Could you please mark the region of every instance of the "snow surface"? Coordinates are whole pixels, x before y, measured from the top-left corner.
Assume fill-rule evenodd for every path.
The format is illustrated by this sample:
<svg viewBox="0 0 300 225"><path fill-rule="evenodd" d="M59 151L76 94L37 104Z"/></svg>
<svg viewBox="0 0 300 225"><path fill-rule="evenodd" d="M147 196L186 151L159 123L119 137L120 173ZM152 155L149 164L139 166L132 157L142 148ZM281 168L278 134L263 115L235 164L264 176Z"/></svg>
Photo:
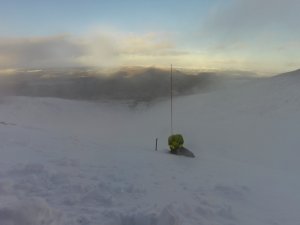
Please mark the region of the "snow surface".
<svg viewBox="0 0 300 225"><path fill-rule="evenodd" d="M187 148L192 149L196 156L194 159L167 154L167 138L170 132L169 121L169 102L161 102L149 107L128 108L123 104L75 101L50 98L4 97L0 99L0 225L7 225L134 225L197 225L201 224L222 225L291 225L300 224L300 180L298 179L300 147L300 72L293 76L279 76L216 91L178 98L174 102L174 129L184 135ZM158 138L159 150L155 151L155 138Z"/></svg>

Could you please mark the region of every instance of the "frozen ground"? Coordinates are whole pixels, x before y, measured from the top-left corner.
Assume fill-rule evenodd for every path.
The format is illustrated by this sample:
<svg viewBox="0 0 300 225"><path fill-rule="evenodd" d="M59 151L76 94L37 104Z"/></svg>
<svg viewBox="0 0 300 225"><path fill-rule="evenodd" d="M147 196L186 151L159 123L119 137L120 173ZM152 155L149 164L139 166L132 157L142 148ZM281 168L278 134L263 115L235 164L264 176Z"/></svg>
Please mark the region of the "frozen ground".
<svg viewBox="0 0 300 225"><path fill-rule="evenodd" d="M186 97L177 98L174 103L175 130L184 134L187 147L194 151L197 158L193 159L167 154L166 142L169 132L169 102L161 102L149 107L140 107L134 110L120 104L86 102L46 98L14 97L1 98L0 103L0 225L69 225L73 224L94 225L270 225L291 225L300 224L300 182L298 173L299 169L300 123L300 72L248 83L217 91ZM159 137L159 151L154 151L156 137Z"/></svg>

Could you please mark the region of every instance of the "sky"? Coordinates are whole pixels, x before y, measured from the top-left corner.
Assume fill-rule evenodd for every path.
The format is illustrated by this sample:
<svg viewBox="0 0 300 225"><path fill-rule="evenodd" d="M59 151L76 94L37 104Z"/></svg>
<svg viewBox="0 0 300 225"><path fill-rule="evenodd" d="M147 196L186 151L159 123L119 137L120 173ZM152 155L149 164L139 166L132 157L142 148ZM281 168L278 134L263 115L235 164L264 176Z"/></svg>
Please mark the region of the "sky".
<svg viewBox="0 0 300 225"><path fill-rule="evenodd" d="M296 0L188 0L184 1L164 0L108 0L54 0L50 1L32 0L0 0L0 69L83 66L108 67L133 66L148 66L167 67L172 64L179 68L187 68L205 70L245 70L269 73L283 72L300 68L300 1Z"/></svg>

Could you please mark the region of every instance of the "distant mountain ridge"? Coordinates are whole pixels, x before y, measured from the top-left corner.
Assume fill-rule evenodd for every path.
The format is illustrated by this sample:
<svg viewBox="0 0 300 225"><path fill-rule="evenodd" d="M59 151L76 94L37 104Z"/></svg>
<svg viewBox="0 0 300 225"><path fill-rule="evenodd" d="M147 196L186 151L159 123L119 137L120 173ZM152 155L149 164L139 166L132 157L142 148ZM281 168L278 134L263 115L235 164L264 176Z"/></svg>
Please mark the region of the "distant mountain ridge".
<svg viewBox="0 0 300 225"><path fill-rule="evenodd" d="M23 71L21 70L12 75L0 77L0 93L7 95L29 96L42 97L53 97L70 99L93 100L127 100L135 102L150 102L156 99L161 99L169 97L170 93L170 70L151 67L147 68L139 67L131 67L129 68L124 68L114 71L99 70L91 68L81 68L39 69ZM253 78L247 73L243 76L236 76L236 73L231 77L227 74L212 72L190 72L173 69L173 92L174 96L194 94L194 93L211 91L215 88L226 87L230 88L233 83L240 83Z"/></svg>
<svg viewBox="0 0 300 225"><path fill-rule="evenodd" d="M300 69L298 69L296 70L284 73L282 73L278 75L274 76L276 77L280 77L293 76L299 76L300 78Z"/></svg>

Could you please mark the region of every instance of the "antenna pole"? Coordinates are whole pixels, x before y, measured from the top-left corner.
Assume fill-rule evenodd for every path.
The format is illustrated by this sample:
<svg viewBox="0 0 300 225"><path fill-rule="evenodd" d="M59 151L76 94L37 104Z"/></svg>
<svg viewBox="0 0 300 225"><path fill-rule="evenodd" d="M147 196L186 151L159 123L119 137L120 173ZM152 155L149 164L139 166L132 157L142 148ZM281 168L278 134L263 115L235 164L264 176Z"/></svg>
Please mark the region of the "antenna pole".
<svg viewBox="0 0 300 225"><path fill-rule="evenodd" d="M171 105L171 135L173 135L173 76L172 72L173 73L172 69L172 65L171 63L171 67L170 82L170 89Z"/></svg>

